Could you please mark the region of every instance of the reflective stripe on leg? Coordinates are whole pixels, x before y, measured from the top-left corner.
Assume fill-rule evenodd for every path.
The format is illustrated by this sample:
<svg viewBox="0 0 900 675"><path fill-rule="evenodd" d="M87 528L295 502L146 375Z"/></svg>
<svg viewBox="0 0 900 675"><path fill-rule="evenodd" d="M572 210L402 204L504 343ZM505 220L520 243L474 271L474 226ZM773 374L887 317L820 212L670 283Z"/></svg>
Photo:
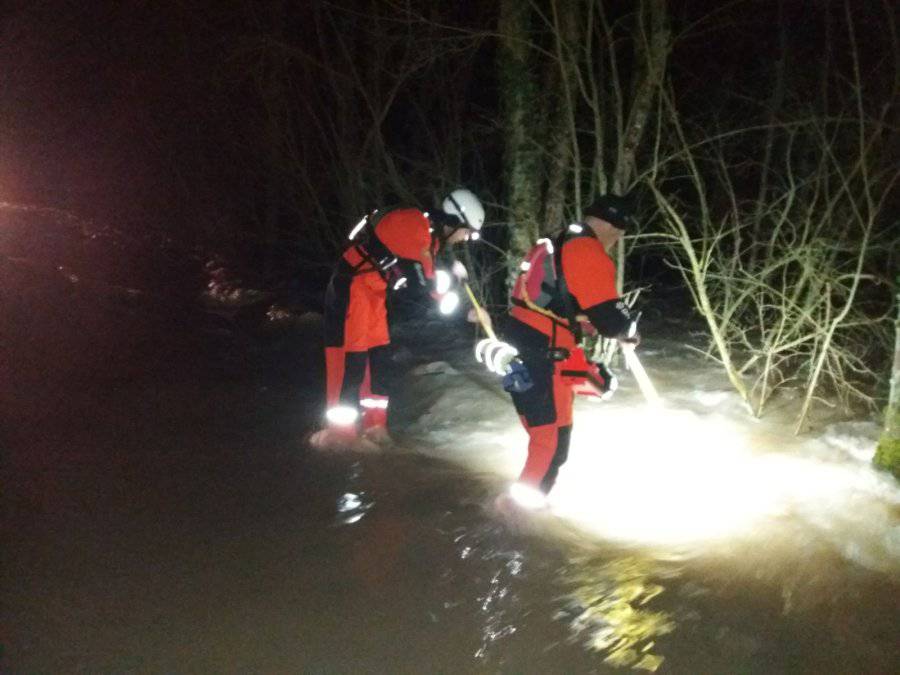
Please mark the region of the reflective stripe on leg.
<svg viewBox="0 0 900 675"><path fill-rule="evenodd" d="M328 430L331 435L332 440L348 442L355 440L358 435L359 417L359 411L353 407L339 404L328 408L325 415L328 425Z"/></svg>

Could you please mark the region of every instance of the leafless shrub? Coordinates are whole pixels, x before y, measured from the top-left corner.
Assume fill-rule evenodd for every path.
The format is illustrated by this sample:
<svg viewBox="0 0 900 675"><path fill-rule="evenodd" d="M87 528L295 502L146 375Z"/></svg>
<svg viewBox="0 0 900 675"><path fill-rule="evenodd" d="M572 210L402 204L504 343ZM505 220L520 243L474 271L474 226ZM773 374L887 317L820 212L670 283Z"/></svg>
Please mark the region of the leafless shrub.
<svg viewBox="0 0 900 675"><path fill-rule="evenodd" d="M889 293L884 292L885 277L878 264L882 253L898 241L885 222L887 201L900 179L900 172L883 148L890 132L888 104L875 109L865 98L853 38L853 24L848 5L847 22L852 48L853 77L842 82L840 105L832 114L805 115L796 120L710 136L686 130L671 93L663 100L677 144L663 162L652 187L678 260L677 264L711 333L711 351L721 362L734 388L759 417L777 391L793 386L803 393L797 416L797 432L806 426L814 402L847 406L854 402L873 403L874 384L882 374L879 365L871 363L872 346L889 344ZM756 201L745 199L736 185L748 167L728 158L738 156L730 146L741 136L764 134L760 158L753 165L765 190Z"/></svg>

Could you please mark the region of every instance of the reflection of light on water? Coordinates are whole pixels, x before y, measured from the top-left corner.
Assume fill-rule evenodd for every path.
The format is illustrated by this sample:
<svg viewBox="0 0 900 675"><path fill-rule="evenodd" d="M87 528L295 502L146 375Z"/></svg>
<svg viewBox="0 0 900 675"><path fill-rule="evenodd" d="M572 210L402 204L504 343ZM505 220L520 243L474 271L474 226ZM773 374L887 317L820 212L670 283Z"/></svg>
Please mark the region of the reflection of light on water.
<svg viewBox="0 0 900 675"><path fill-rule="evenodd" d="M577 635L585 637L587 646L591 649L605 654L604 661L610 665L650 671L656 671L663 662L663 657L654 653L655 639L674 630L675 624L667 613L645 609L646 604L665 590L662 586L649 581L651 569L649 562L633 558L625 558L595 565L590 559L578 560L566 574L566 582L572 585L573 589L568 596L572 613L563 613L559 616L571 616L571 627Z"/></svg>
<svg viewBox="0 0 900 675"><path fill-rule="evenodd" d="M570 464L565 467L552 498L554 510L610 537L652 543L675 543L715 537L746 528L773 507L768 469L753 460L743 437L734 430L686 412L675 414L655 407L616 411L615 415L580 416L576 423Z"/></svg>
<svg viewBox="0 0 900 675"><path fill-rule="evenodd" d="M515 597L510 597L511 591L510 581L521 574L523 563L522 555L518 550L505 553L496 553L494 557L500 557L505 558L505 562L494 574L491 578L488 590L485 595L479 598L481 612L486 616L482 629L482 635L481 644L474 654L475 658L484 659L487 655L488 649L495 643L516 633L517 628L510 618L518 616L515 610L516 601Z"/></svg>
<svg viewBox="0 0 900 675"><path fill-rule="evenodd" d="M681 544L745 534L782 515L795 514L814 524L845 516L852 506L856 510L861 495L874 502L878 479L853 467L830 464L806 457L753 450L746 430L721 418L647 407L581 413L576 419L569 462L562 469L558 484L550 495L553 511L604 537L648 544Z"/></svg>
<svg viewBox="0 0 900 675"><path fill-rule="evenodd" d="M360 520L372 506L372 502L364 502L361 494L357 494L349 492L342 495L337 502L337 510L339 514L343 514L338 518L338 523L344 525L354 524Z"/></svg>
<svg viewBox="0 0 900 675"><path fill-rule="evenodd" d="M342 513L358 509L362 503L360 497L353 493L345 493L338 501L338 511Z"/></svg>

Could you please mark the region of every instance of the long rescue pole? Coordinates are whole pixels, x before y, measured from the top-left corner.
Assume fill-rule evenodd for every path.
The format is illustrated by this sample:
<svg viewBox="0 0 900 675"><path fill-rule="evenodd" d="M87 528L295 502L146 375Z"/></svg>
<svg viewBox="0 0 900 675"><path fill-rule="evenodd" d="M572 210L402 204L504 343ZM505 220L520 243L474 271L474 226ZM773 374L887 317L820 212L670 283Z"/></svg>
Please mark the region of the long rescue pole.
<svg viewBox="0 0 900 675"><path fill-rule="evenodd" d="M661 399L639 359L636 353L633 345L623 344L622 349L625 358L626 364L634 376L640 390L647 402L652 405L661 405Z"/></svg>
<svg viewBox="0 0 900 675"><path fill-rule="evenodd" d="M476 298L467 281L463 281L462 284L475 310L477 319L488 337L494 340L498 340L491 326L484 318L484 311L480 304Z"/></svg>
<svg viewBox="0 0 900 675"><path fill-rule="evenodd" d="M647 402L653 405L661 405L661 399L638 357L633 346L623 344L622 349L628 368L633 374L641 392ZM497 339L492 327L483 318L484 311L467 282L463 281L463 286L475 310L478 321L487 336L493 340Z"/></svg>

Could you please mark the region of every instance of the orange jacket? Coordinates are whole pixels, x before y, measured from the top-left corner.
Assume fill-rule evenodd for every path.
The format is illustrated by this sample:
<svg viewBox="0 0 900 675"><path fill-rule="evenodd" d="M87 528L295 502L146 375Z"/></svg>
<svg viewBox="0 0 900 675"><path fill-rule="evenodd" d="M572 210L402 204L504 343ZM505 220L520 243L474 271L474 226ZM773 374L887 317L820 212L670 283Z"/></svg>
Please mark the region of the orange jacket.
<svg viewBox="0 0 900 675"><path fill-rule="evenodd" d="M375 235L396 257L420 263L426 279L432 279L434 275L434 254L429 220L422 211L414 208L403 208L390 211L379 220L375 227ZM376 272L369 264L362 265L363 259L354 245L344 252L343 257L352 267L363 266L358 268L357 273Z"/></svg>
<svg viewBox="0 0 900 675"><path fill-rule="evenodd" d="M576 312L585 316L601 335L613 337L627 330L631 319L624 304L620 301L616 287L616 273L615 266L599 240L593 236L578 236L564 241L560 255L562 270L557 270L557 274L562 274ZM575 337L569 326L568 318L560 316L554 318L521 306L515 305L510 312L511 316L549 336L555 335L555 346L569 348L575 347Z"/></svg>

